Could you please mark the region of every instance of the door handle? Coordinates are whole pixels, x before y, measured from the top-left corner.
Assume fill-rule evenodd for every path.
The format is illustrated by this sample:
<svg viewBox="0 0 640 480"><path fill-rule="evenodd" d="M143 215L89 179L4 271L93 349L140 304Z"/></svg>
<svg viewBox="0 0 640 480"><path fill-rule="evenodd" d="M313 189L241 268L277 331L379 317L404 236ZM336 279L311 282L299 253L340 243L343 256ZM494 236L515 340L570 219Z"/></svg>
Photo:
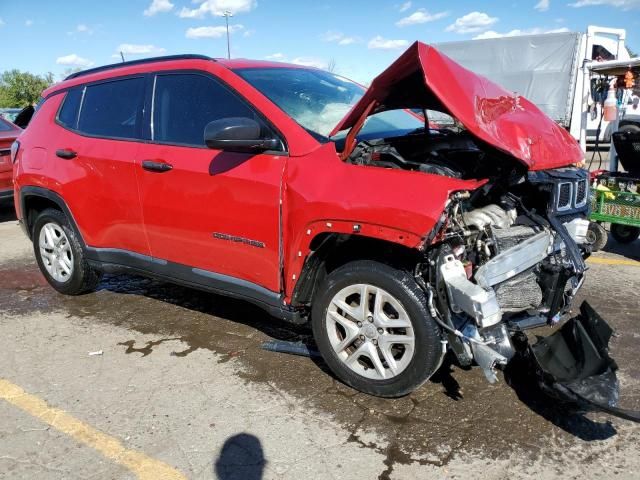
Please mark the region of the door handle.
<svg viewBox="0 0 640 480"><path fill-rule="evenodd" d="M142 162L142 168L148 171L156 172L160 172L160 173L169 171L174 167L170 164L165 162L154 161L150 160L146 160Z"/></svg>
<svg viewBox="0 0 640 480"><path fill-rule="evenodd" d="M64 159L72 159L76 157L78 153L73 150L69 149L59 149L57 150L56 151L56 156L57 156Z"/></svg>

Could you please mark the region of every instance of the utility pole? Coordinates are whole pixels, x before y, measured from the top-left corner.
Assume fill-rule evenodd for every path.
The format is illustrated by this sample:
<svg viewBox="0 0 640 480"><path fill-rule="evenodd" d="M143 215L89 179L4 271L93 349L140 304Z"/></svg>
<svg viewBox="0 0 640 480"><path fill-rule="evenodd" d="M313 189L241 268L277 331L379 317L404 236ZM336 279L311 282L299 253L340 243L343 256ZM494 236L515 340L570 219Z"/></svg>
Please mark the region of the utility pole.
<svg viewBox="0 0 640 480"><path fill-rule="evenodd" d="M229 17L232 17L233 15L229 10L225 10L222 14L225 18L226 26L227 46L228 59L230 59L230 45L229 24Z"/></svg>

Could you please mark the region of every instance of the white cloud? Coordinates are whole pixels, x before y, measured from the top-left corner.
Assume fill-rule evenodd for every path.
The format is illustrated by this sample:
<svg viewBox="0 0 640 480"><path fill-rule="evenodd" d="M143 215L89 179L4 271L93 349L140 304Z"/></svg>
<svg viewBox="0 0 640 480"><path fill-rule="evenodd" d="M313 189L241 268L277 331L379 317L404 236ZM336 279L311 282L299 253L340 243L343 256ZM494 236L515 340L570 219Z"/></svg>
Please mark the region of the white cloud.
<svg viewBox="0 0 640 480"><path fill-rule="evenodd" d="M250 37L254 35L255 34L255 30L252 29L244 31L242 36L245 37Z"/></svg>
<svg viewBox="0 0 640 480"><path fill-rule="evenodd" d="M33 24L34 23L33 20L29 19L26 19L24 25L27 27L31 27Z"/></svg>
<svg viewBox="0 0 640 480"><path fill-rule="evenodd" d="M155 54L159 54L164 53L167 49L150 44L129 44L126 43L118 45L117 50L118 54L113 56L119 56L119 51L126 55L134 55Z"/></svg>
<svg viewBox="0 0 640 480"><path fill-rule="evenodd" d="M438 20L443 18L449 15L449 12L445 12L447 11L431 14L427 11L422 8L408 16L403 18L396 22L396 26L401 27L418 24L421 24Z"/></svg>
<svg viewBox="0 0 640 480"><path fill-rule="evenodd" d="M172 10L175 5L169 1L171 0L152 0L152 1L148 8L144 10L143 14L146 16L152 16L158 13L163 13L168 12Z"/></svg>
<svg viewBox="0 0 640 480"><path fill-rule="evenodd" d="M187 38L195 39L202 38L218 38L222 37L226 35L226 26L205 26L203 27L196 27L188 28L185 34ZM229 25L229 33L231 34L239 31L244 29L243 25L236 24L234 25Z"/></svg>
<svg viewBox="0 0 640 480"><path fill-rule="evenodd" d="M290 60L290 64L291 63L303 66L319 68L320 69L327 69L327 62L319 59L308 57L297 57Z"/></svg>
<svg viewBox="0 0 640 480"><path fill-rule="evenodd" d="M549 29L535 28L522 30L518 29L515 29L505 33L499 33L492 30L486 31L472 38L475 40L480 39L486 39L508 37L518 36L525 35L530 35L550 33L555 33L568 32L570 29L563 27L561 28L553 29Z"/></svg>
<svg viewBox="0 0 640 480"><path fill-rule="evenodd" d="M58 57L55 62L60 65L78 67L88 67L94 64L92 61L85 58L81 57L74 53L69 55Z"/></svg>
<svg viewBox="0 0 640 480"><path fill-rule="evenodd" d="M362 40L357 37L347 36L340 32L332 31L328 31L323 34L320 37L322 41L336 43L339 45L349 45L351 44L358 43Z"/></svg>
<svg viewBox="0 0 640 480"><path fill-rule="evenodd" d="M640 8L640 0L579 0L568 5L576 8L591 6L599 6L603 5L615 7L624 10L628 10L638 8Z"/></svg>
<svg viewBox="0 0 640 480"><path fill-rule="evenodd" d="M181 10L178 15L182 18L202 18L209 14L215 16L219 16L225 11L229 11L233 14L240 13L246 13L257 7L257 0L196 0L193 2L201 4L197 8L191 9L184 7Z"/></svg>
<svg viewBox="0 0 640 480"><path fill-rule="evenodd" d="M89 35L93 34L93 30L85 24L78 24L76 28L76 32L80 33L84 33Z"/></svg>
<svg viewBox="0 0 640 480"><path fill-rule="evenodd" d="M498 21L498 17L491 17L485 13L474 11L456 19L455 22L447 27L445 31L450 31L461 34L478 32L481 31L486 30Z"/></svg>
<svg viewBox="0 0 640 480"><path fill-rule="evenodd" d="M0 19L0 26L6 25L5 24L5 23L1 17Z"/></svg>
<svg viewBox="0 0 640 480"><path fill-rule="evenodd" d="M280 52L278 52L273 54L265 56L264 59L274 61L283 62L322 69L327 69L327 62L323 60L317 58L311 57L296 57L292 59L289 59L288 56Z"/></svg>
<svg viewBox="0 0 640 480"><path fill-rule="evenodd" d="M368 49L375 49L390 50L404 48L408 46L409 42L403 39L394 40L390 39L386 39L379 35L377 35L368 42Z"/></svg>
<svg viewBox="0 0 640 480"><path fill-rule="evenodd" d="M338 45L348 45L359 42L359 39L356 37L344 37L338 41Z"/></svg>
<svg viewBox="0 0 640 480"><path fill-rule="evenodd" d="M404 12L410 9L412 5L412 3L411 1L407 1L400 5L399 10L400 12Z"/></svg>
<svg viewBox="0 0 640 480"><path fill-rule="evenodd" d="M550 6L550 0L540 0L534 7L534 9L543 12L548 10Z"/></svg>

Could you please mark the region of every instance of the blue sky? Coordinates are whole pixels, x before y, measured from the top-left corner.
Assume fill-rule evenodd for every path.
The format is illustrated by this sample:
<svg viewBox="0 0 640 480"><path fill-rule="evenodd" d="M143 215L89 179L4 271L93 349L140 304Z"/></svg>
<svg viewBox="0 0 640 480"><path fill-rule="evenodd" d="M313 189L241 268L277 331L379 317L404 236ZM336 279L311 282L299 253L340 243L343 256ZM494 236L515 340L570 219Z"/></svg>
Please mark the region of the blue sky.
<svg viewBox="0 0 640 480"><path fill-rule="evenodd" d="M640 52L640 0L514 0L488 2L439 0L317 0L313 1L265 0L116 0L104 1L64 0L55 1L31 0L0 0L0 71L13 68L39 73L52 72L59 78L70 68L95 66L119 61L120 49L128 60L163 54L200 53L218 57L226 55L224 20L218 13L228 9L235 14L230 19L232 56L261 59L265 58L321 66L335 63L335 71L361 82L368 82L414 41L437 42L510 34L559 30L584 31L589 23L627 29L627 45Z"/></svg>

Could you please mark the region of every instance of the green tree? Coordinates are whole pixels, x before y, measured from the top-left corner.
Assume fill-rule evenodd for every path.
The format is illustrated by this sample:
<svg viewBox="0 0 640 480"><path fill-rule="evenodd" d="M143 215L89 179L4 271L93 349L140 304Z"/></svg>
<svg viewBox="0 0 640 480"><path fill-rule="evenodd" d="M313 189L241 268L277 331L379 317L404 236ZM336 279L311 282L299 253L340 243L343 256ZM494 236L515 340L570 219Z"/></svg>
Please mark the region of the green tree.
<svg viewBox="0 0 640 480"><path fill-rule="evenodd" d="M5 72L0 75L0 108L13 107L25 107L38 101L41 95L41 92L53 83L53 75L50 73L44 76L35 75L27 72L22 72L16 69Z"/></svg>

